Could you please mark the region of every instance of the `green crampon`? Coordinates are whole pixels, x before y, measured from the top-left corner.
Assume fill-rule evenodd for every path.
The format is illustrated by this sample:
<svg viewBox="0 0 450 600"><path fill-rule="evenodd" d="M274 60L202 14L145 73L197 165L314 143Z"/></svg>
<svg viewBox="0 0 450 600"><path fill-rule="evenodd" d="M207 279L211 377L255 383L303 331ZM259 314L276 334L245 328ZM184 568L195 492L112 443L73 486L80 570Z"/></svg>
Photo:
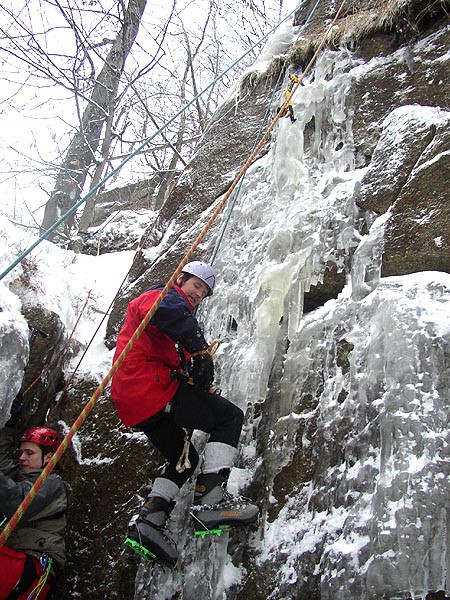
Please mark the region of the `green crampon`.
<svg viewBox="0 0 450 600"><path fill-rule="evenodd" d="M203 540L207 535L212 535L221 536L223 532L227 532L231 530L231 526L225 526L213 529L201 530L195 530L194 532L194 536L197 537L201 537Z"/></svg>
<svg viewBox="0 0 450 600"><path fill-rule="evenodd" d="M154 562L158 562L157 556L148 550L143 546L137 542L127 537L124 544L129 547L137 554L145 559L149 562L153 564Z"/></svg>

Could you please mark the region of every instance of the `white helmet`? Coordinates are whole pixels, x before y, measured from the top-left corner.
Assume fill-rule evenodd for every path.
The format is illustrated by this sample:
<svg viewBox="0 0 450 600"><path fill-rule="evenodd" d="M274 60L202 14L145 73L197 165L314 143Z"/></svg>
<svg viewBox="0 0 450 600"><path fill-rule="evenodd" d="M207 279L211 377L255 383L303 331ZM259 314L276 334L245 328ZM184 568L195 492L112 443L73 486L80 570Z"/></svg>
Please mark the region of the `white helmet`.
<svg viewBox="0 0 450 600"><path fill-rule="evenodd" d="M181 272L189 274L194 276L198 278L204 282L208 286L209 290L208 296L212 296L215 284L215 275L214 271L212 267L206 263L201 261L193 261L186 264L183 268Z"/></svg>

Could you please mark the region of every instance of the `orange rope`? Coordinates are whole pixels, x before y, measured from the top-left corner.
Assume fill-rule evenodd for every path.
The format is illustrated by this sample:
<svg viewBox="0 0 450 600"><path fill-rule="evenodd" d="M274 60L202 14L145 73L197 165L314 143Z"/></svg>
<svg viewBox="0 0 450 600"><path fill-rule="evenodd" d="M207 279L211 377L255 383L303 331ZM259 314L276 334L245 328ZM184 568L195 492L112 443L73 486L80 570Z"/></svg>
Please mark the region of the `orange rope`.
<svg viewBox="0 0 450 600"><path fill-rule="evenodd" d="M255 148L210 217L206 224L166 284L158 297L107 374L83 409L46 466L14 514L6 525L0 536L0 547L2 547L20 520L41 487L67 449L72 439L91 412L110 381L121 365L132 348L135 342L140 336L180 274L183 268L190 259L212 225L236 187L258 154L260 150L278 121L282 116L283 111L281 109L266 130ZM305 70L302 77L309 71L320 50L325 43L327 34L334 25L346 1L343 1L325 36ZM293 93L301 83L301 78L299 82L294 88ZM287 100L282 106L287 105Z"/></svg>

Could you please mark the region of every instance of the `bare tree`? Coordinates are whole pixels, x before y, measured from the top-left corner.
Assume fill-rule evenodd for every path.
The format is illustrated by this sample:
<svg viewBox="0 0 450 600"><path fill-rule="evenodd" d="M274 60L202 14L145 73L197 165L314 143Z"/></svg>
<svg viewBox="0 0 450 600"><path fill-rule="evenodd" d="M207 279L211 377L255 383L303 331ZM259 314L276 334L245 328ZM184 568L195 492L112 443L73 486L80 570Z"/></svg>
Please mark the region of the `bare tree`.
<svg viewBox="0 0 450 600"><path fill-rule="evenodd" d="M43 175L37 179L42 190L49 188L42 228L47 229L75 204L86 190L94 187L131 151L146 140L183 106L251 45L278 17L282 0L220 0L195 0L196 18L192 19L189 3L175 0L158 13L154 5L145 13L146 0L92 0L81 2L70 0L40 0L41 11L31 10L33 0L6 0L0 7L0 14L9 18L9 26L0 24L0 54L6 54L8 61L22 64L23 68L17 74L15 102L25 88L33 86L40 98L52 82L65 92L68 100L75 103L79 123L66 126L74 132L58 159L45 157L46 149L37 142L32 159ZM129 182L156 177L163 181L157 190L159 205L174 179L189 160L212 114L233 80L236 71L212 87L175 121L170 123L158 138L147 144L127 167ZM65 243L75 233L77 224L81 233L94 223L96 196L87 200L81 216L72 215L58 231L57 239ZM146 19L144 32L154 43L149 50L147 44L134 43L144 15ZM74 49L63 43L56 49L51 43L65 27L63 33ZM44 17L45 8L57 10L60 20ZM109 186L119 179L117 173L109 182ZM47 184L52 173L54 177L51 187ZM35 15L43 15L40 23Z"/></svg>
<svg viewBox="0 0 450 600"><path fill-rule="evenodd" d="M124 12L122 26L110 49L99 74L94 79L92 91L80 121L80 129L75 133L57 178L54 190L46 205L42 227L45 230L51 226L79 200L90 167L96 160L95 155L100 142L101 131L106 126L103 155L109 152L111 123L116 106L117 94L126 59L136 38L142 16L148 0L130 0ZM70 232L74 222L73 214L64 223L63 230L66 238L70 238ZM102 168L97 170L96 179L100 179Z"/></svg>

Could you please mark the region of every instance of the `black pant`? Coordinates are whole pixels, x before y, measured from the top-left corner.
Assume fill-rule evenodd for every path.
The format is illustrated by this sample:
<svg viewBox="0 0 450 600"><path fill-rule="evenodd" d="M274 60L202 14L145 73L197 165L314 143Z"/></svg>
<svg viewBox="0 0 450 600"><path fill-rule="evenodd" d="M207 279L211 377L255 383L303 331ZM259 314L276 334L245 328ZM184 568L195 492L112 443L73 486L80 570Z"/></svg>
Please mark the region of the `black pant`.
<svg viewBox="0 0 450 600"><path fill-rule="evenodd" d="M163 410L134 427L144 432L152 443L164 456L169 463L164 472L164 477L171 480L180 487L186 482L196 469L199 461L199 455L191 443L188 457L192 467L179 474L175 468L183 450L185 435L183 428L200 430L210 434L209 442L220 442L235 447L238 443L244 419L244 415L241 409L222 396L201 391L196 387L182 382L170 405L170 412Z"/></svg>

